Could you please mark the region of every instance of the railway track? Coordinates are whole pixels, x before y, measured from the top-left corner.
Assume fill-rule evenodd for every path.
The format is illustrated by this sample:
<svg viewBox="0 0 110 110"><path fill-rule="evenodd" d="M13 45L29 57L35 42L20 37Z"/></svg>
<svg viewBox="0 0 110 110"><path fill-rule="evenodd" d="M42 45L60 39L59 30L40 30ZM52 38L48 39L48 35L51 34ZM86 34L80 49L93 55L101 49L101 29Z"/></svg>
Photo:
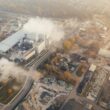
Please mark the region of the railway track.
<svg viewBox="0 0 110 110"><path fill-rule="evenodd" d="M27 68L30 68L33 69L31 68L35 69L36 68L48 58L51 54L51 52L49 50L45 50L43 51L37 56L24 66Z"/></svg>

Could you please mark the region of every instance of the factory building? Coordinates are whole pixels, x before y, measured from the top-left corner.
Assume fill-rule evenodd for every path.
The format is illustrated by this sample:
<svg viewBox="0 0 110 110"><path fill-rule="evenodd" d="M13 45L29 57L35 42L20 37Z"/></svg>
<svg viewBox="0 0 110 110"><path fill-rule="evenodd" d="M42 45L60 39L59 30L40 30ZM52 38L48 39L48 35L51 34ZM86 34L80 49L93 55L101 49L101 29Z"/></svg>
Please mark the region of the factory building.
<svg viewBox="0 0 110 110"><path fill-rule="evenodd" d="M40 36L38 37L39 39L38 38L36 42L36 39L31 39L35 37L35 35L33 34L27 34L25 31L21 30L19 31L3 40L3 41L0 42L0 53L1 57L3 56L7 58L12 61L14 61L18 63L22 62L26 62L30 59L36 55L36 56L42 52L42 51L46 49L47 42L46 37L40 37Z"/></svg>

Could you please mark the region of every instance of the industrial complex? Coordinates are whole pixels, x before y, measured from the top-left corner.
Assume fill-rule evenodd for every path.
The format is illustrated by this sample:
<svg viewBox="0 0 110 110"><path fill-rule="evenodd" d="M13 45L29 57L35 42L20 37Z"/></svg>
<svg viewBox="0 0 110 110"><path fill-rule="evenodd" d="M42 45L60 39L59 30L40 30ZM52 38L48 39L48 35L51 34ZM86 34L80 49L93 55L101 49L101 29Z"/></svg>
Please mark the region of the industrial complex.
<svg viewBox="0 0 110 110"><path fill-rule="evenodd" d="M1 56L3 56L17 63L28 62L29 58L30 59L37 54L39 55L42 51L46 49L46 47L45 49L46 45L49 45L46 42L46 40L42 38L38 39L38 41L37 41L30 39L32 35L28 34L22 30L19 30L19 31L5 39L1 42L0 43L0 52Z"/></svg>
<svg viewBox="0 0 110 110"><path fill-rule="evenodd" d="M50 39L50 36L47 35L51 29L42 33L27 32L23 27L29 20L31 18L22 17L18 18L14 18L5 24L2 24L6 30L7 24L10 25L6 32L2 36L0 40L0 57L1 63L5 58L6 63L0 65L0 110L110 110L110 92L109 94L110 88L110 51L109 38L106 34L110 32L106 24L102 23L104 21L97 20L100 18L93 18L93 21L81 23L79 27L77 27L77 32L69 32L73 31L68 28L69 23L65 19L58 21L54 18L53 21L55 23L65 31L65 36L56 42ZM20 80L18 80L16 74L17 70L20 75ZM2 77L8 72L7 78ZM13 31L8 32L10 29L11 31L13 26ZM0 33L2 33L3 29L1 29ZM19 71L20 68L24 71ZM51 35L55 32L52 31ZM7 60L8 62L9 65L7 65Z"/></svg>

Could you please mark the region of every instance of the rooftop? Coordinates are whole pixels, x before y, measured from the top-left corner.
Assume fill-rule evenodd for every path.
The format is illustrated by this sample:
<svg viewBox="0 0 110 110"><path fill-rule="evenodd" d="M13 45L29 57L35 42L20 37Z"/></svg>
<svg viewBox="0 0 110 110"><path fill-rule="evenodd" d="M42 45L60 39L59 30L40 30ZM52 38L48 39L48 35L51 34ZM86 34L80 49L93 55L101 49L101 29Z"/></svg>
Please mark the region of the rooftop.
<svg viewBox="0 0 110 110"><path fill-rule="evenodd" d="M25 32L22 30L19 31L10 36L4 40L0 42L0 51L2 52L6 52L10 49L18 42L20 42L18 41L26 36L24 36Z"/></svg>

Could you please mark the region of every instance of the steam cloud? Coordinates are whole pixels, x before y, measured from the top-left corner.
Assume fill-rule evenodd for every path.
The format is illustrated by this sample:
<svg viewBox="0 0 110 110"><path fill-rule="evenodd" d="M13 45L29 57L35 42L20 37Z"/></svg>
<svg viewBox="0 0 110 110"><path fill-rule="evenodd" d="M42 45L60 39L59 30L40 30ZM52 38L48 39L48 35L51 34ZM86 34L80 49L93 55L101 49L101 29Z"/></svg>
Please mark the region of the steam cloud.
<svg viewBox="0 0 110 110"><path fill-rule="evenodd" d="M24 30L25 31L29 33L34 33L36 35L35 38L37 41L38 39L40 34L41 35L45 36L51 41L52 41L56 42L60 40L64 37L64 33L61 28L56 25L52 20L50 20L43 18L35 17L37 18L32 18L28 21L29 22L25 24L23 28Z"/></svg>
<svg viewBox="0 0 110 110"><path fill-rule="evenodd" d="M23 77L26 73L26 71L21 68L16 66L13 62L11 62L6 59L2 58L0 61L0 81L5 80L6 80L10 77L12 77L16 79L18 81L23 81L22 78L23 78L22 75Z"/></svg>

